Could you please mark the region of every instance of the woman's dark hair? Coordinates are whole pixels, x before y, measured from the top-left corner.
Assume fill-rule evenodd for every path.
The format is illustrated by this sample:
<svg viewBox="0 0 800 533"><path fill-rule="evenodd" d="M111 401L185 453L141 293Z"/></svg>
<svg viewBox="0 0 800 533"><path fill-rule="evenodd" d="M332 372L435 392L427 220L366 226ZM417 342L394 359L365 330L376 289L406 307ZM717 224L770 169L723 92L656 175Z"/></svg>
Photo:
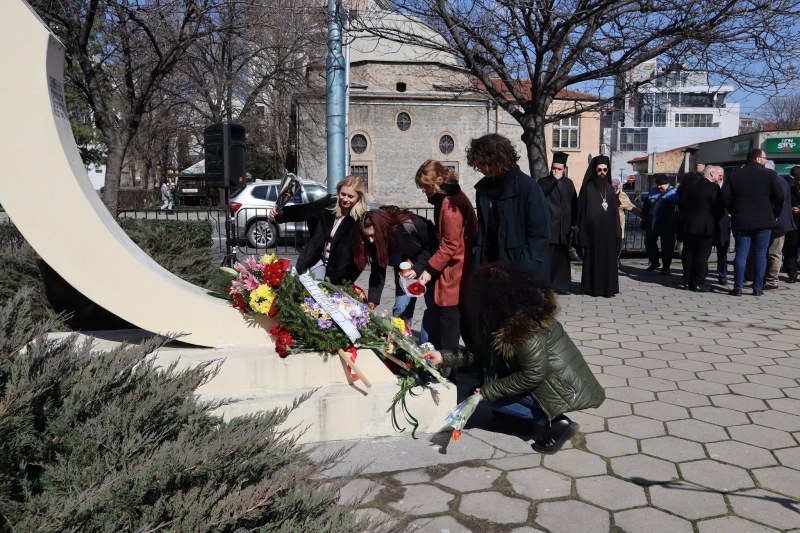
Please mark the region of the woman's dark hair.
<svg viewBox="0 0 800 533"><path fill-rule="evenodd" d="M467 291L465 301L469 303L465 308L468 327L479 336L483 336L485 341L489 341L492 334L502 327L510 319L519 314L525 314L534 320L541 321L554 315L556 308L555 298L552 291L547 284L541 282L531 270L518 264L510 263L491 263L483 266L473 273Z"/></svg>
<svg viewBox="0 0 800 533"><path fill-rule="evenodd" d="M380 267L387 267L390 254L398 250L399 244L395 236L396 230L405 222L412 219L415 213L395 206L389 205L368 211L361 220L359 229L374 228L374 244L362 239L363 247L356 246L354 257L357 268L364 269L371 257Z"/></svg>
<svg viewBox="0 0 800 533"><path fill-rule="evenodd" d="M488 134L476 139L472 139L467 150L467 161L470 166L474 168L479 164L486 164L491 170L491 175L501 175L517 167L517 161L521 158L509 139L499 134Z"/></svg>

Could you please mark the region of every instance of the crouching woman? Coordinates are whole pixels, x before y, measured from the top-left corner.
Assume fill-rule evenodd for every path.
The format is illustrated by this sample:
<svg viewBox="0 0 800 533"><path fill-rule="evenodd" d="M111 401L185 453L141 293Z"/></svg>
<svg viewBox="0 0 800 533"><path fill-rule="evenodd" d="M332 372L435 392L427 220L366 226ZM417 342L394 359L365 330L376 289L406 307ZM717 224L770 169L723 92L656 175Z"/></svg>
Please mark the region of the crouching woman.
<svg viewBox="0 0 800 533"><path fill-rule="evenodd" d="M424 356L433 363L447 368L477 365L482 374L482 384L477 390L496 415L516 417L532 422L532 448L540 453L553 454L577 432L579 426L564 414L600 406L605 398L604 390L592 373L579 350L556 319L557 307L553 291L538 281L534 273L519 264L491 263L475 272L468 289L464 327L470 331L470 343L466 349L433 351Z"/></svg>

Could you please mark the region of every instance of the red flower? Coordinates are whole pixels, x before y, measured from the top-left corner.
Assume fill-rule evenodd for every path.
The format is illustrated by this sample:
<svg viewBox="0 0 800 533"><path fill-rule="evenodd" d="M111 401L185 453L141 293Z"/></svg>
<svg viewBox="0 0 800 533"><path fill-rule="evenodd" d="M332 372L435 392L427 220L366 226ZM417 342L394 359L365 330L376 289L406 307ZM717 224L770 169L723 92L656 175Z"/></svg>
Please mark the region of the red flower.
<svg viewBox="0 0 800 533"><path fill-rule="evenodd" d="M452 431L452 439L456 441L460 439L461 435L461 431L457 429Z"/></svg>
<svg viewBox="0 0 800 533"><path fill-rule="evenodd" d="M280 270L284 272L289 270L291 266L291 262L289 259L285 258L280 258L275 264L279 265Z"/></svg>
<svg viewBox="0 0 800 533"><path fill-rule="evenodd" d="M364 290L358 286L354 284L352 286L353 291L357 294L362 301L366 301L367 300L367 296Z"/></svg>
<svg viewBox="0 0 800 533"><path fill-rule="evenodd" d="M244 314L247 314L249 310L243 296L239 293L234 293L232 296L232 306Z"/></svg>
<svg viewBox="0 0 800 533"><path fill-rule="evenodd" d="M282 328L281 328L279 323L277 323L269 330L270 335L275 336L279 335Z"/></svg>
<svg viewBox="0 0 800 533"><path fill-rule="evenodd" d="M425 286L421 283L417 281L408 284L408 292L412 295L417 296L423 294L425 291Z"/></svg>
<svg viewBox="0 0 800 533"><path fill-rule="evenodd" d="M273 318L278 315L277 314L276 301L278 300L274 300L268 312L268 316L272 318Z"/></svg>

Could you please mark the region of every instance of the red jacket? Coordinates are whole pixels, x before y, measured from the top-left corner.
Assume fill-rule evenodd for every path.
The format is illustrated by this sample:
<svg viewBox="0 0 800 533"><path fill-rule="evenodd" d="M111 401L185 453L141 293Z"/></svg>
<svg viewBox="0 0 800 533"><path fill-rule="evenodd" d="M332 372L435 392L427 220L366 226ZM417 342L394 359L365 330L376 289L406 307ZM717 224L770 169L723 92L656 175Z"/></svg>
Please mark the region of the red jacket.
<svg viewBox="0 0 800 533"><path fill-rule="evenodd" d="M434 301L438 306L454 306L460 303L461 293L465 289L471 270L472 252L477 234L477 219L473 206L464 192L460 191L455 194L446 196L443 201L438 221L440 243L437 252L428 260L428 270L439 275L435 282Z"/></svg>

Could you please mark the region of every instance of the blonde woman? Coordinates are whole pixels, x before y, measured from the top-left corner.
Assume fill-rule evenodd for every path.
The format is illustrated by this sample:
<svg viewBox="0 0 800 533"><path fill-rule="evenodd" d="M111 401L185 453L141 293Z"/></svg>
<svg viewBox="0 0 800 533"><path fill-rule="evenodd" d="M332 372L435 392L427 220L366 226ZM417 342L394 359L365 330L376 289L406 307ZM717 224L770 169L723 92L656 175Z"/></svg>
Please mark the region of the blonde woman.
<svg viewBox="0 0 800 533"><path fill-rule="evenodd" d="M296 264L299 273L312 269L317 277L321 277L320 267L324 265L325 277L335 284L355 281L362 272L356 265L354 259L356 248L361 245L358 227L362 218L368 210L365 186L358 176L348 175L337 184L337 196L331 195L311 203L287 206L280 213L274 209L269 214L278 223L304 221L309 222L311 237L301 252Z"/></svg>

